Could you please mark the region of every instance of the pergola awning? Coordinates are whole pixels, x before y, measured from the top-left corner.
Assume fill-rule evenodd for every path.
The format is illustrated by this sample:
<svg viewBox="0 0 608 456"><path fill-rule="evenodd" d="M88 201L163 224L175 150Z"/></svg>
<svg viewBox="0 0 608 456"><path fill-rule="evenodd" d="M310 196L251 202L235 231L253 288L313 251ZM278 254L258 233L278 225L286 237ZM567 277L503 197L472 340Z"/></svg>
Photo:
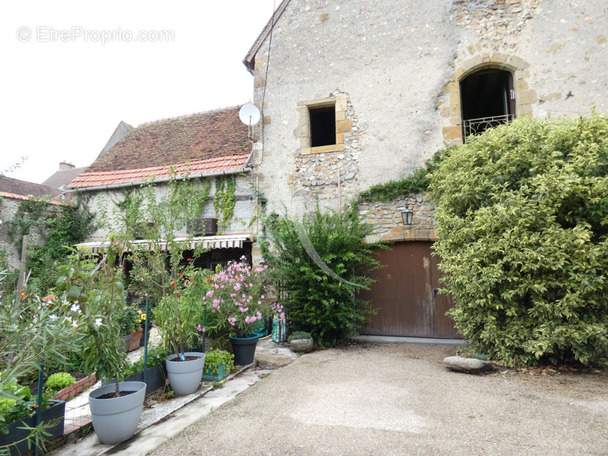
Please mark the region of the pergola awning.
<svg viewBox="0 0 608 456"><path fill-rule="evenodd" d="M175 242L183 244L183 250L193 250L197 247L201 247L205 249L223 249L242 248L244 243L251 242L251 233L239 233L237 234L231 234L211 236L189 237L176 238ZM99 253L106 247L110 245L111 241L105 240L103 241L95 241L77 244L77 249L83 251L89 251L92 253ZM130 243L135 248L139 247L153 249L158 245L162 251L167 249L167 242L162 240L161 241L143 240L135 240ZM124 252L130 252L133 248L127 247Z"/></svg>

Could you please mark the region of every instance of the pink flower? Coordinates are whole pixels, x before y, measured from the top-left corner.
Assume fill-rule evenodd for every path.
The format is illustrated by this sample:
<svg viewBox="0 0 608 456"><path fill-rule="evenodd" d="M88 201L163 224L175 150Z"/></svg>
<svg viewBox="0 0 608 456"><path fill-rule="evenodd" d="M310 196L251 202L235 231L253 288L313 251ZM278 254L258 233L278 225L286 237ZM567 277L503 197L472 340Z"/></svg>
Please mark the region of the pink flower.
<svg viewBox="0 0 608 456"><path fill-rule="evenodd" d="M233 326L235 326L236 320L236 318L234 317L229 317L228 320L229 324Z"/></svg>

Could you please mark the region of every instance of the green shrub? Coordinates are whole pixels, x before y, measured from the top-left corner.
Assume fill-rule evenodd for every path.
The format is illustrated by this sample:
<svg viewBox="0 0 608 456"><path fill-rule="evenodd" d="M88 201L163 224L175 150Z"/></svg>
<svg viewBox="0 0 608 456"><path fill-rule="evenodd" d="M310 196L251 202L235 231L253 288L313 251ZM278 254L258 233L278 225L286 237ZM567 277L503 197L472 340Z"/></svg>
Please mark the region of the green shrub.
<svg viewBox="0 0 608 456"><path fill-rule="evenodd" d="M444 282L455 301L455 307L450 312L459 330L475 351L510 365L531 365L547 361L555 363L577 361L586 365L603 361L608 351L608 170L608 117L595 114L588 118L536 120L525 118L487 131L451 153L433 174L431 188L436 204L439 242L434 245L442 260L440 267L445 274Z"/></svg>
<svg viewBox="0 0 608 456"><path fill-rule="evenodd" d="M379 265L372 255L373 244L365 244L362 239L371 232L371 226L361 223L356 205L351 205L344 213L330 212L323 213L318 209L312 214L303 218L301 222L272 215L266 221L267 240L272 243L273 251L263 242L262 251L276 281L281 284L281 302L284 306L291 329L307 331L320 343L330 345L341 343L365 321L366 315L372 312L369 303L356 297L357 290L368 289L372 281L366 274Z"/></svg>
<svg viewBox="0 0 608 456"><path fill-rule="evenodd" d="M221 365L225 365L226 372L230 372L234 367L234 355L226 351L221 350L217 349L213 349L205 353L205 362L204 369L208 371L214 375L214 376L218 374Z"/></svg>
<svg viewBox="0 0 608 456"><path fill-rule="evenodd" d="M289 335L288 340L290 342L294 340L307 339L311 338L311 337L310 333L303 331L296 331Z"/></svg>
<svg viewBox="0 0 608 456"><path fill-rule="evenodd" d="M59 372L49 376L46 382L46 388L49 390L54 392L59 391L75 383L76 383L76 379L68 373L64 372Z"/></svg>

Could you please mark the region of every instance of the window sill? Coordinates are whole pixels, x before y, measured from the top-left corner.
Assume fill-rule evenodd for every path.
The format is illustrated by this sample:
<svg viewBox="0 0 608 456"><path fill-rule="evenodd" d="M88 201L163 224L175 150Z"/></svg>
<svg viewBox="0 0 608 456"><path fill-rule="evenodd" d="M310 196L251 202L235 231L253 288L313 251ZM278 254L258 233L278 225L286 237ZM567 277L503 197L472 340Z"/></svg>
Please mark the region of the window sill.
<svg viewBox="0 0 608 456"><path fill-rule="evenodd" d="M301 148L301 154L306 155L323 153L334 152L340 152L344 151L344 144L336 144L332 145L313 147Z"/></svg>

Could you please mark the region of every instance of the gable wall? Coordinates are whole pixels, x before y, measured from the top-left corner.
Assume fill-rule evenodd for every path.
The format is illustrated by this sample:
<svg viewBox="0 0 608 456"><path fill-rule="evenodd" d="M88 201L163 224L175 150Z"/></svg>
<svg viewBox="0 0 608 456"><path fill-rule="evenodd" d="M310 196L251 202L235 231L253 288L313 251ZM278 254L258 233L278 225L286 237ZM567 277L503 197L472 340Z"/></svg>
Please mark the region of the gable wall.
<svg viewBox="0 0 608 456"><path fill-rule="evenodd" d="M589 114L594 105L599 113L608 111L608 66L606 37L608 29L608 6L598 1L540 0L437 0L424 2L397 0L292 0L273 31L270 63L268 67L268 38L255 57L255 103L263 107L264 123L262 152L262 129L257 127L255 171L260 190L268 199L268 211L303 213L319 198L321 205L335 209L370 186L408 175L440 148L461 142L459 79L483 65L510 70L515 75L516 115L551 116ZM306 133L298 103L332 96L344 105L343 151L316 154L302 154Z"/></svg>

